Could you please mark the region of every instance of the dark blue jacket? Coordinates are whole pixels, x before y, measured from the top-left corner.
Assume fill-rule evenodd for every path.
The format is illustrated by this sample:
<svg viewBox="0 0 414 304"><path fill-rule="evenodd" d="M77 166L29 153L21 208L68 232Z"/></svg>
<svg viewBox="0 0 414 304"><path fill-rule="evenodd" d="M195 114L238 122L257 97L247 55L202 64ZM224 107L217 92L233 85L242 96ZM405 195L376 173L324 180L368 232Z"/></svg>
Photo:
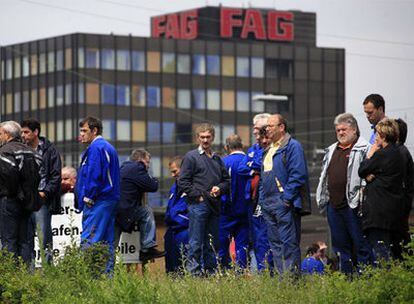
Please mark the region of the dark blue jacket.
<svg viewBox="0 0 414 304"><path fill-rule="evenodd" d="M273 157L273 169L267 172L263 171L262 165L260 191L260 199L264 201L268 200L272 200L274 195L280 195L283 202L292 204L300 212L304 215L310 213L310 196L308 174L307 166L305 156L302 147L298 141L294 139L287 133L281 145ZM266 156L268 148L263 155L263 160Z"/></svg>
<svg viewBox="0 0 414 304"><path fill-rule="evenodd" d="M255 172L260 173L262 162L263 150L258 143L257 143L248 149L248 150L242 161L240 162L238 170L239 174L245 176L249 177L249 181L246 184L245 195L245 199L248 200L250 199L251 189L251 185L250 181Z"/></svg>
<svg viewBox="0 0 414 304"><path fill-rule="evenodd" d="M198 148L187 153L184 157L180 171L180 176L178 180L178 186L181 191L187 194L189 203L194 203L198 202L200 197L203 197L204 201L208 203L215 213L219 213L218 205L219 207L220 198L214 198L209 194L212 187L217 185L220 189L222 195L228 192L230 179L222 159L218 155L214 154L211 158L206 155L202 149Z"/></svg>
<svg viewBox="0 0 414 304"><path fill-rule="evenodd" d="M81 159L81 164L78 173L76 188L76 192L78 200L78 206L80 210L83 210L86 200L91 200L95 202L104 201L111 201L118 202L120 195L120 191L119 162L117 152L112 145L100 136L94 140L82 154Z"/></svg>
<svg viewBox="0 0 414 304"><path fill-rule="evenodd" d="M240 151L240 153L234 153L227 156L223 158L224 163L226 167L228 173L231 179L231 183L230 192L222 197L222 203L221 214L229 216L236 218L244 217L247 221L248 204L249 200L245 198L245 190L249 180L250 180L250 176L243 175L239 173L239 168L245 157L244 153Z"/></svg>
<svg viewBox="0 0 414 304"><path fill-rule="evenodd" d="M175 231L179 231L187 229L189 228L188 208L186 200L186 195L179 192L176 183L174 183L170 190L169 194L169 199L167 209L165 215L165 222L168 228Z"/></svg>
<svg viewBox="0 0 414 304"><path fill-rule="evenodd" d="M158 190L158 180L150 176L144 164L141 162L127 160L122 165L120 169L120 179L121 191L119 203L117 207L117 214L116 219L117 223L122 229L122 231L128 232L132 231L134 222L137 220L135 210L142 205L142 199L145 192L154 192Z"/></svg>

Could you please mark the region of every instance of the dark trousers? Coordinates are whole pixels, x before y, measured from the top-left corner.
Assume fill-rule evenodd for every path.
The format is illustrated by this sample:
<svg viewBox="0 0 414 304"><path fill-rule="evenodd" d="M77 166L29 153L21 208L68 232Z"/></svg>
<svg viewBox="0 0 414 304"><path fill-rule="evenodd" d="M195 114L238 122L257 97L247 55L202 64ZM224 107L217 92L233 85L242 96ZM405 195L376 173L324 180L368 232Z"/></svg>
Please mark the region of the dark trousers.
<svg viewBox="0 0 414 304"><path fill-rule="evenodd" d="M219 255L220 261L223 267L228 268L230 267L231 260L229 252L229 245L233 236L235 240L236 254L236 263L238 267L242 268L246 268L247 264L247 256L249 241L249 234L248 236L249 229L246 215L246 219L237 219L229 216L221 215L219 221L219 239L220 243L219 250Z"/></svg>
<svg viewBox="0 0 414 304"><path fill-rule="evenodd" d="M30 239L32 235L31 231L30 222L31 213L24 211L21 205L17 200L11 198L3 197L0 200L0 234L2 247L15 255L16 259L20 256L26 264L30 265L32 259L32 255L34 250L33 246L33 241Z"/></svg>
<svg viewBox="0 0 414 304"><path fill-rule="evenodd" d="M174 230L170 228L168 228L165 234L164 239L165 249L166 253L165 257L166 273L178 272L182 272L188 249L188 230L186 229L179 231Z"/></svg>
<svg viewBox="0 0 414 304"><path fill-rule="evenodd" d="M391 258L400 258L401 250L401 242L403 241L403 237L400 233L391 231L384 229L370 228L365 231L369 242L372 247L372 251L376 262L383 260L387 261Z"/></svg>
<svg viewBox="0 0 414 304"><path fill-rule="evenodd" d="M356 213L356 209L352 209L347 206L340 209L336 209L331 206L331 204L328 204L327 209L327 217L330 228L332 241L332 246L334 251L338 257L340 270L345 273L351 274L353 270L352 255L354 248L356 254L357 264L367 264L371 262L372 258L371 249L368 242L363 236L359 220Z"/></svg>

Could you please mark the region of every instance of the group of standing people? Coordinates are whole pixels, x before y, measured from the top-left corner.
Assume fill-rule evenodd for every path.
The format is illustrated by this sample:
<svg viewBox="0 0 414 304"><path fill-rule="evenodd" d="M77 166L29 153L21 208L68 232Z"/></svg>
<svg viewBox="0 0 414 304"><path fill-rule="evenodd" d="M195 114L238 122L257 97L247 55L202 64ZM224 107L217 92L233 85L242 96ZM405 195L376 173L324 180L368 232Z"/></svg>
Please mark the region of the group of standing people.
<svg viewBox="0 0 414 304"><path fill-rule="evenodd" d="M102 137L102 122L97 118L89 116L79 122L80 141L88 146L82 154L75 187L71 186L76 195L76 207L83 212L81 246L87 248L97 243L106 244L109 252L106 271L111 273L114 263L114 249L118 245L121 232L131 232L137 224L140 231L140 260L148 260L166 255L166 272L181 272L185 270L196 276L216 273L219 262L224 268L231 267L230 242L235 241L235 264L241 271L253 263L258 272L267 268L280 274L300 272L300 259L301 217L310 213L311 202L306 158L301 144L288 133L288 122L282 115L262 113L253 118L253 134L257 142L244 153L241 137L234 133L226 139L225 149L228 156L222 157L212 150L215 133L214 125L202 123L195 130L198 147L182 157L177 156L170 161L169 169L175 181L171 189L165 219L168 228L165 237L165 252L157 249L155 220L151 209L143 203L144 193L158 191L158 180L149 174L151 154L143 149L135 149L120 167L116 149ZM408 241L408 218L413 197L413 159L404 144L407 136L407 125L400 119L385 118L385 102L379 94L371 94L363 102L365 112L374 130L369 142L362 138L356 119L349 113L339 114L334 121L337 142L328 147L322 163L322 170L316 194L317 206L327 214L334 253L338 256L340 270L350 275L360 264L369 264L377 260L401 257L401 243ZM61 162L59 154L53 144L40 135L40 123L33 119L28 119L19 124L13 121L0 123L0 233L2 246L29 264L33 259L35 225L40 225L44 249L50 262L52 245L51 214L60 213L61 180L69 178L61 174Z"/></svg>
<svg viewBox="0 0 414 304"><path fill-rule="evenodd" d="M385 102L382 96L378 94L371 94L366 97L363 103L365 112L373 130L369 142L360 136L360 132L357 121L352 114L346 113L339 115L333 120L338 141L327 148L323 161L322 171L316 193L317 204L321 210L326 210L332 241L333 249L339 260L339 267L344 273L351 274L358 266L375 263L392 258L401 258L402 246L409 241L408 220L414 193L414 175L413 160L410 153L404 144L407 136L407 124L401 119L393 119L385 117Z"/></svg>

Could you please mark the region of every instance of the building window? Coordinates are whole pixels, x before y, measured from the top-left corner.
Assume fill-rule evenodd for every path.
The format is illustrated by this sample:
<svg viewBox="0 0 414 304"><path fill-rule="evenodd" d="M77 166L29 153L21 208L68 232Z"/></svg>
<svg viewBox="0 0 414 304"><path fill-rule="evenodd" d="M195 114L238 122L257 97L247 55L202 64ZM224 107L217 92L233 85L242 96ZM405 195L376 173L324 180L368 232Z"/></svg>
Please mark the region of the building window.
<svg viewBox="0 0 414 304"><path fill-rule="evenodd" d="M117 120L117 140L122 141L130 141L131 139L131 125L129 120Z"/></svg>
<svg viewBox="0 0 414 304"><path fill-rule="evenodd" d="M249 93L246 91L238 91L237 94L237 111L246 112L248 112L250 108L250 104Z"/></svg>
<svg viewBox="0 0 414 304"><path fill-rule="evenodd" d="M175 124L172 122L163 122L162 125L162 142L165 143L173 143L174 141L175 128Z"/></svg>
<svg viewBox="0 0 414 304"><path fill-rule="evenodd" d="M30 71L31 75L37 75L38 71L38 59L36 54L34 54L30 56Z"/></svg>
<svg viewBox="0 0 414 304"><path fill-rule="evenodd" d="M22 59L23 63L23 77L25 77L29 76L30 65L29 62L29 58L28 56L24 56Z"/></svg>
<svg viewBox="0 0 414 304"><path fill-rule="evenodd" d="M102 53L102 69L114 69L115 67L115 54L114 50L110 49L103 49L101 55Z"/></svg>
<svg viewBox="0 0 414 304"><path fill-rule="evenodd" d="M135 106L145 106L146 103L145 98L146 94L145 93L145 87L143 86L133 85L132 88L132 104Z"/></svg>
<svg viewBox="0 0 414 304"><path fill-rule="evenodd" d="M31 110L34 111L32 110L37 110L38 107L37 98L38 100L37 95L37 89L32 89L31 92Z"/></svg>
<svg viewBox="0 0 414 304"><path fill-rule="evenodd" d="M249 57L237 57L236 64L237 62L237 76L240 77L249 77L250 75Z"/></svg>
<svg viewBox="0 0 414 304"><path fill-rule="evenodd" d="M73 137L72 120L68 119L69 120L65 120L65 140L71 140L75 137Z"/></svg>
<svg viewBox="0 0 414 304"><path fill-rule="evenodd" d="M65 87L65 104L68 105L72 104L72 85L70 84L66 84Z"/></svg>
<svg viewBox="0 0 414 304"><path fill-rule="evenodd" d="M160 70L160 53L158 52L148 52L147 55L147 61L148 59L147 66L147 70L150 72L159 72Z"/></svg>
<svg viewBox="0 0 414 304"><path fill-rule="evenodd" d="M201 55L197 54L192 56L192 73L198 75L205 75L206 68L205 67L205 59L204 55Z"/></svg>
<svg viewBox="0 0 414 304"><path fill-rule="evenodd" d="M102 134L105 139L110 140L115 140L116 130L116 124L114 120L102 120L103 131Z"/></svg>
<svg viewBox="0 0 414 304"><path fill-rule="evenodd" d="M23 112L25 112L29 111L29 91L23 91L22 98L22 102Z"/></svg>
<svg viewBox="0 0 414 304"><path fill-rule="evenodd" d="M163 107L171 108L175 108L175 89L173 88L167 87L163 87L162 90L162 103Z"/></svg>
<svg viewBox="0 0 414 304"><path fill-rule="evenodd" d="M85 87L84 83L79 83L78 86L78 103L82 104L85 103Z"/></svg>
<svg viewBox="0 0 414 304"><path fill-rule="evenodd" d="M117 88L117 105L122 105L126 106L130 105L130 89L128 85L118 85Z"/></svg>
<svg viewBox="0 0 414 304"><path fill-rule="evenodd" d="M49 51L47 57L47 66L48 66L47 70L49 73L54 72L55 68L55 55L54 51Z"/></svg>
<svg viewBox="0 0 414 304"><path fill-rule="evenodd" d="M48 89L48 94L47 98L48 102L48 106L49 108L53 108L54 106L55 99L54 94L54 86L49 86Z"/></svg>
<svg viewBox="0 0 414 304"><path fill-rule="evenodd" d="M39 56L39 73L42 74L46 72L46 55L45 53L41 53Z"/></svg>
<svg viewBox="0 0 414 304"><path fill-rule="evenodd" d="M191 107L191 101L190 94L190 90L179 89L177 92L177 107L183 109L190 109Z"/></svg>
<svg viewBox="0 0 414 304"><path fill-rule="evenodd" d="M145 53L141 51L132 51L132 69L135 71L144 71L145 69Z"/></svg>
<svg viewBox="0 0 414 304"><path fill-rule="evenodd" d="M56 53L56 70L59 71L63 70L64 64L64 59L63 50L58 50Z"/></svg>
<svg viewBox="0 0 414 304"><path fill-rule="evenodd" d="M46 90L44 87L39 89L39 108L41 109L45 109L46 107Z"/></svg>
<svg viewBox="0 0 414 304"><path fill-rule="evenodd" d="M12 77L12 71L13 73L12 65L12 61L13 60L10 59L6 60L6 79L11 79Z"/></svg>
<svg viewBox="0 0 414 304"><path fill-rule="evenodd" d="M163 53L162 60L162 71L166 73L174 73L175 71L176 62L175 61L175 57L174 53Z"/></svg>
<svg viewBox="0 0 414 304"><path fill-rule="evenodd" d="M14 58L14 78L20 78L21 74L21 62L20 57L16 57L18 58Z"/></svg>
<svg viewBox="0 0 414 304"><path fill-rule="evenodd" d="M147 87L147 106L150 107L160 107L160 91L159 87L152 86L148 86L150 87Z"/></svg>
<svg viewBox="0 0 414 304"><path fill-rule="evenodd" d="M79 48L78 51L78 67L80 68L84 68L85 66L85 52L84 48Z"/></svg>
<svg viewBox="0 0 414 304"><path fill-rule="evenodd" d="M65 69L71 69L72 67L72 49L68 48L66 49L65 50Z"/></svg>
<svg viewBox="0 0 414 304"><path fill-rule="evenodd" d="M47 138L52 142L54 142L56 140L55 135L55 123L53 122L48 122L47 125ZM41 129L43 129L42 127Z"/></svg>
<svg viewBox="0 0 414 304"><path fill-rule="evenodd" d="M86 68L99 68L99 50L94 48L87 48L86 51Z"/></svg>
<svg viewBox="0 0 414 304"><path fill-rule="evenodd" d="M215 145L220 145L222 141L221 140L222 136L221 138L222 127L220 125L216 125L214 126L215 130L215 135L213 143Z"/></svg>
<svg viewBox="0 0 414 304"><path fill-rule="evenodd" d="M247 125L238 125L237 128L237 133L240 137L242 140L243 146L250 146L250 127Z"/></svg>
<svg viewBox="0 0 414 304"><path fill-rule="evenodd" d="M144 121L133 121L132 126L132 140L135 142L145 142L146 138L146 125Z"/></svg>
<svg viewBox="0 0 414 304"><path fill-rule="evenodd" d="M58 85L56 88L56 106L60 106L64 104L64 98L63 85Z"/></svg>
<svg viewBox="0 0 414 304"><path fill-rule="evenodd" d="M264 62L263 58L253 57L251 59L251 77L259 78L263 78L264 76Z"/></svg>
<svg viewBox="0 0 414 304"><path fill-rule="evenodd" d="M189 74L190 72L190 56L185 54L179 54L177 57L177 72L181 74Z"/></svg>
<svg viewBox="0 0 414 304"><path fill-rule="evenodd" d="M191 143L192 141L192 125L189 123L177 123L176 126L176 139L177 143L182 144L187 143Z"/></svg>
<svg viewBox="0 0 414 304"><path fill-rule="evenodd" d="M148 126L147 130L148 132L147 139L148 137L148 142L154 143L155 142L159 143L160 141L160 122L148 121Z"/></svg>
<svg viewBox="0 0 414 304"><path fill-rule="evenodd" d="M266 59L265 63L266 77L267 78L274 78L291 77L292 75L292 62L288 60L270 59Z"/></svg>
<svg viewBox="0 0 414 304"><path fill-rule="evenodd" d="M86 103L91 104L99 104L99 84L93 83L87 83L86 86ZM113 104L113 101L112 102Z"/></svg>
<svg viewBox="0 0 414 304"><path fill-rule="evenodd" d="M151 159L150 171L152 171L153 176L156 177L160 177L161 175L161 162L160 157L156 156L152 156ZM158 203L160 199L159 195L155 195L158 197Z"/></svg>
<svg viewBox="0 0 414 304"><path fill-rule="evenodd" d="M206 106L205 95L205 90L201 89L195 89L192 91L193 97L193 107L196 109L200 110L204 110Z"/></svg>
<svg viewBox="0 0 414 304"><path fill-rule="evenodd" d="M103 104L115 104L115 86L111 84L102 84L101 88L102 100ZM89 85L88 83L87 87Z"/></svg>
<svg viewBox="0 0 414 304"><path fill-rule="evenodd" d="M207 55L207 74L210 75L220 75L220 57L217 55Z"/></svg>
<svg viewBox="0 0 414 304"><path fill-rule="evenodd" d="M210 110L219 110L220 108L220 91L218 90L209 89L211 90L207 90L207 109Z"/></svg>
<svg viewBox="0 0 414 304"><path fill-rule="evenodd" d="M235 133L235 130L233 125L223 125L222 128L223 135L222 138L222 142L221 142L224 146L226 139L226 138Z"/></svg>
<svg viewBox="0 0 414 304"><path fill-rule="evenodd" d="M131 61L130 60L130 52L127 50L117 50L117 70L130 70Z"/></svg>
<svg viewBox="0 0 414 304"><path fill-rule="evenodd" d="M60 120L56 122L56 140L59 141L63 141L64 139L64 124L62 120Z"/></svg>
<svg viewBox="0 0 414 304"><path fill-rule="evenodd" d="M222 59L222 75L225 76L234 76L235 74L234 57L230 56L223 56Z"/></svg>
<svg viewBox="0 0 414 304"><path fill-rule="evenodd" d="M11 94L7 94L6 97L6 102L7 106L6 110L6 114L10 114L13 113L13 95Z"/></svg>
<svg viewBox="0 0 414 304"><path fill-rule="evenodd" d="M227 111L234 111L235 109L235 92L230 90L223 90L222 93L222 110Z"/></svg>

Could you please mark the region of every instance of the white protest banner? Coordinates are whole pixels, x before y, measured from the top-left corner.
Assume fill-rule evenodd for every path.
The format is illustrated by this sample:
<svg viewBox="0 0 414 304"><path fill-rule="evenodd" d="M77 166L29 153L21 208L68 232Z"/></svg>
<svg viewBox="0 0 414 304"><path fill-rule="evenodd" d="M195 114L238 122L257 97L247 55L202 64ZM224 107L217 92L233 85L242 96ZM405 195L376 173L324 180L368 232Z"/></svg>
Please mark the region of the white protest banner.
<svg viewBox="0 0 414 304"><path fill-rule="evenodd" d="M74 208L74 193L66 193L61 198L61 213L57 215L52 216L53 255L53 257L61 257L64 255L66 247L72 245L80 246L80 238L82 231L82 212ZM120 255L120 257L124 263L139 263L139 250L140 248L138 227L136 227L132 233L122 233L120 242L118 248ZM41 262L39 244L37 236L35 238L35 263L36 267L41 267Z"/></svg>

